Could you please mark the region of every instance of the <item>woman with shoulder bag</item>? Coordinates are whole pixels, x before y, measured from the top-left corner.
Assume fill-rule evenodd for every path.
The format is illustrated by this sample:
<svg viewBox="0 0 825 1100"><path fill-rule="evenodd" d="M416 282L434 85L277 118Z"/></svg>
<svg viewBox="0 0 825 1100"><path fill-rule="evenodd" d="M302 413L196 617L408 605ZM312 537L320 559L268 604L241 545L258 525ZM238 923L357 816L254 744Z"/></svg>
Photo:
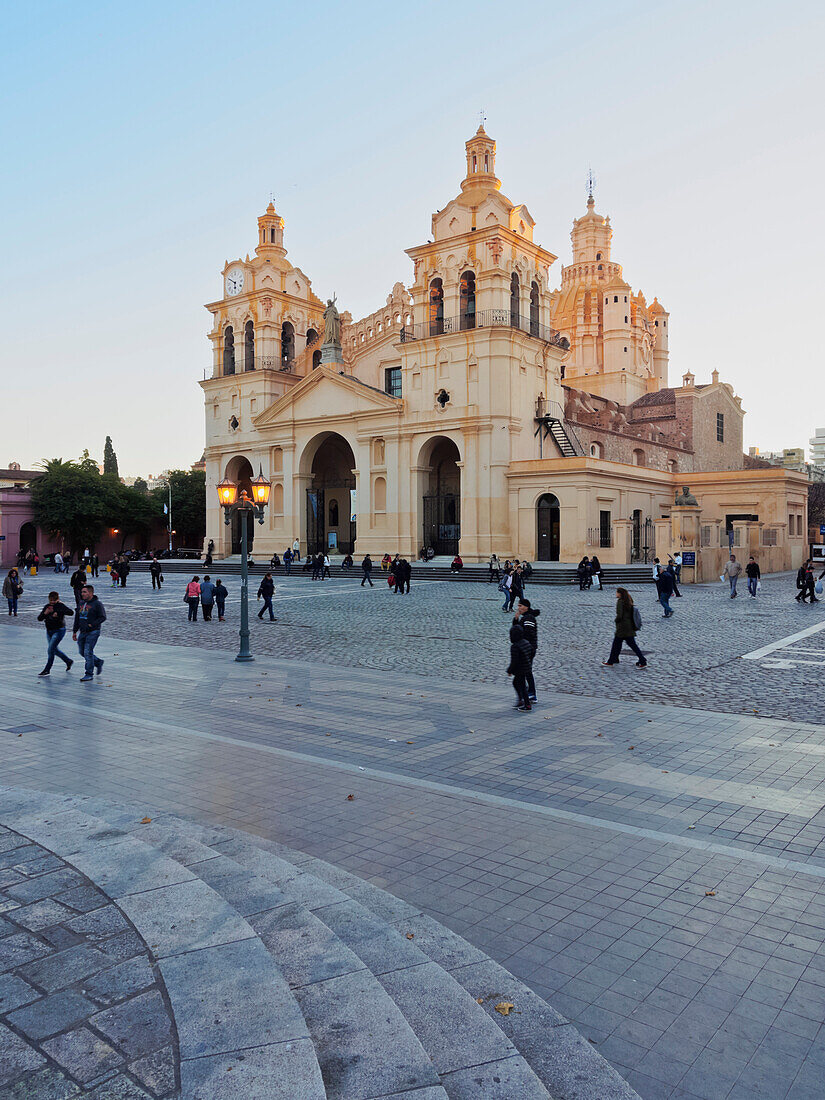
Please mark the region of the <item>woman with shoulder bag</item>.
<svg viewBox="0 0 825 1100"><path fill-rule="evenodd" d="M18 599L23 591L23 584L20 580L17 568L12 567L9 571L3 583L2 591L3 597L7 599L8 603L8 612L10 616L17 617L17 607Z"/></svg>
<svg viewBox="0 0 825 1100"><path fill-rule="evenodd" d="M615 633L608 661L603 662L603 667L611 667L619 662L619 657L622 647L625 642L638 658L635 666L640 669L647 667L647 661L635 640L635 635L641 627L641 617L628 591L622 587L616 587L617 598L615 624Z"/></svg>
<svg viewBox="0 0 825 1100"><path fill-rule="evenodd" d="M195 622L197 621L198 608L200 600L201 588L199 581L199 576L195 575L187 585L184 598L184 602L188 604L189 610L188 617L188 621Z"/></svg>

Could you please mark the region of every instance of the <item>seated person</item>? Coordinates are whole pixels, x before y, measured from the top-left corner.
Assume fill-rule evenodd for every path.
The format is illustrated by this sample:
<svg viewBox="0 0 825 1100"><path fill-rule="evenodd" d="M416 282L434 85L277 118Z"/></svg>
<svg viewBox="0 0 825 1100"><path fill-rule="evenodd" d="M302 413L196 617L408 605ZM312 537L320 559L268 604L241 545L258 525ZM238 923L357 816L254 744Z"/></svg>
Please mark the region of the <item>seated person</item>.
<svg viewBox="0 0 825 1100"><path fill-rule="evenodd" d="M451 571L460 571L463 567L463 562L460 556L457 554L454 558L451 564Z"/></svg>
<svg viewBox="0 0 825 1100"><path fill-rule="evenodd" d="M281 559L276 551L272 556L270 563L270 568L279 568L281 565Z"/></svg>
<svg viewBox="0 0 825 1100"><path fill-rule="evenodd" d="M384 571L388 569L391 561L391 556L387 553L385 553L381 560L381 567Z"/></svg>
<svg viewBox="0 0 825 1100"><path fill-rule="evenodd" d="M347 554L344 558L341 565L341 570L353 568L353 559L351 554Z"/></svg>

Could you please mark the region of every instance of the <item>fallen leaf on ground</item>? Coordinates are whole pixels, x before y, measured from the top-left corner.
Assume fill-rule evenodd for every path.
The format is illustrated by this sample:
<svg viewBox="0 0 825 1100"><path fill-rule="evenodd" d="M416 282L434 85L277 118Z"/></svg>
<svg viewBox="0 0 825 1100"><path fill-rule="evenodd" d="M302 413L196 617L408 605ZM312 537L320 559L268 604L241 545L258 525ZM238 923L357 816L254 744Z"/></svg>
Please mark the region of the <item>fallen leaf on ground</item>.
<svg viewBox="0 0 825 1100"><path fill-rule="evenodd" d="M412 933L406 933L406 937L409 941L410 940L414 939L414 934Z"/></svg>
<svg viewBox="0 0 825 1100"><path fill-rule="evenodd" d="M405 743L410 744L414 744L414 742L415 741L409 740Z"/></svg>
<svg viewBox="0 0 825 1100"><path fill-rule="evenodd" d="M716 892L714 891L705 891L705 896L708 897L714 897L716 896Z"/></svg>
<svg viewBox="0 0 825 1100"><path fill-rule="evenodd" d="M631 745L630 747L629 745L628 751L631 751L635 749L635 746Z"/></svg>
<svg viewBox="0 0 825 1100"><path fill-rule="evenodd" d="M350 801L354 801L354 796L353 794L349 794L346 800Z"/></svg>
<svg viewBox="0 0 825 1100"><path fill-rule="evenodd" d="M510 1012L514 1007L514 1004L509 1002L501 1002L495 1006L495 1010L504 1016L508 1016Z"/></svg>
<svg viewBox="0 0 825 1100"><path fill-rule="evenodd" d="M484 1003L484 999L482 998L477 998L477 1003L481 1005Z"/></svg>
<svg viewBox="0 0 825 1100"><path fill-rule="evenodd" d="M604 736L603 735L602 733L599 733L595 736L600 737Z"/></svg>
<svg viewBox="0 0 825 1100"><path fill-rule="evenodd" d="M141 818L140 824L148 824L152 821L151 817L145 816L142 820Z"/></svg>

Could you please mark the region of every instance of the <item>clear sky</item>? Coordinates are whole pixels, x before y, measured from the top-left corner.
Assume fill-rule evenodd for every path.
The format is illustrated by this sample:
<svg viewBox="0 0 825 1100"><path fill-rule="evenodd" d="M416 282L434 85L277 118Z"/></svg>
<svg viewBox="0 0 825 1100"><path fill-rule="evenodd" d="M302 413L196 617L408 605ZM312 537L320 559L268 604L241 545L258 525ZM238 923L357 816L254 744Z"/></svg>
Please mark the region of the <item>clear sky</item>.
<svg viewBox="0 0 825 1100"><path fill-rule="evenodd" d="M4 6L0 184L4 327L0 465L79 455L84 446L101 459L105 434L113 437L122 474L146 474L196 461L203 448L202 376L210 361L205 303L220 296L223 261L254 251L257 218L274 192L292 262L357 318L380 306L396 280L410 283L413 270L402 250L429 238L431 213L455 195L464 170L463 145L485 111L505 194L532 210L537 241L568 263L570 222L584 211L587 168L597 175L597 210L612 216L614 256L634 288L659 298L671 313L671 382L690 369L701 383L715 367L744 399L747 443L767 450L804 444L825 419L822 197L825 5L819 2L661 2L381 3L35 3Z"/></svg>

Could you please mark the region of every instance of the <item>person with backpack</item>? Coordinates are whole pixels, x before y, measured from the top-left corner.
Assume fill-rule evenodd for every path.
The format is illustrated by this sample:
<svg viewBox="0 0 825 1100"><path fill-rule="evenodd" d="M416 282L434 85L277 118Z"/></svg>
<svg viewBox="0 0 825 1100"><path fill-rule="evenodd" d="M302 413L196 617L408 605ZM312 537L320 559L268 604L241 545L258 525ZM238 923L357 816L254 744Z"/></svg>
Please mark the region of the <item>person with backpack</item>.
<svg viewBox="0 0 825 1100"><path fill-rule="evenodd" d="M752 554L745 568L747 579L747 587L751 598L756 598L761 576L760 568Z"/></svg>
<svg viewBox="0 0 825 1100"><path fill-rule="evenodd" d="M509 634L510 642L510 663L507 669L507 675L513 677L513 686L517 696L516 709L522 712L529 712L532 708L528 693L528 675L531 675L530 660L530 646L524 635L524 630L518 622L514 621L510 628Z"/></svg>
<svg viewBox="0 0 825 1100"><path fill-rule="evenodd" d="M618 663L621 650L624 643L637 655L636 667L641 669L647 667L647 662L635 639L636 634L642 625L641 616L626 588L618 586L616 590L617 597L614 638L608 659L603 663L604 667L610 667Z"/></svg>
<svg viewBox="0 0 825 1100"><path fill-rule="evenodd" d="M275 618L272 603L274 592L274 582L270 573L268 571L262 579L256 596L263 599L264 603L258 614L258 619L263 619L264 612L268 610L269 614L269 621L274 622Z"/></svg>
<svg viewBox="0 0 825 1100"><path fill-rule="evenodd" d="M519 600L516 620L521 626L530 649L530 668L526 678L526 682L528 700L531 704L537 702L536 689L532 668L537 649L537 617L542 612L537 608L533 608L529 599L523 596Z"/></svg>
<svg viewBox="0 0 825 1100"><path fill-rule="evenodd" d="M510 591L512 584L512 570L507 566L501 579L498 585L498 589L504 596L502 611L507 612L510 606Z"/></svg>
<svg viewBox="0 0 825 1100"><path fill-rule="evenodd" d="M215 583L214 596L218 614L218 621L221 622L225 621L225 602L228 595L228 591L219 578Z"/></svg>
<svg viewBox="0 0 825 1100"><path fill-rule="evenodd" d="M663 607L664 611L664 617L668 618L672 616L674 612L670 605L669 601L674 591L674 578L672 574L666 570L662 570L656 579L656 585L659 601Z"/></svg>
<svg viewBox="0 0 825 1100"><path fill-rule="evenodd" d="M8 612L9 616L17 616L18 597L23 593L23 584L20 580L17 568L12 567L4 580L2 590L3 597L7 599L8 603Z"/></svg>
<svg viewBox="0 0 825 1100"><path fill-rule="evenodd" d="M195 575L186 587L184 600L188 605L188 621L193 622L197 622L198 609L200 598L200 589L199 576Z"/></svg>
<svg viewBox="0 0 825 1100"><path fill-rule="evenodd" d="M287 547L283 555L283 561L286 575L291 575L291 568L293 557L291 548Z"/></svg>
<svg viewBox="0 0 825 1100"><path fill-rule="evenodd" d="M45 667L38 675L42 677L49 675L56 655L65 663L67 673L71 668L74 662L59 649L59 644L66 632L65 620L67 616L74 616L73 610L59 600L59 592L53 591L49 593L48 602L38 616L38 620L45 623L47 642L47 659Z"/></svg>

